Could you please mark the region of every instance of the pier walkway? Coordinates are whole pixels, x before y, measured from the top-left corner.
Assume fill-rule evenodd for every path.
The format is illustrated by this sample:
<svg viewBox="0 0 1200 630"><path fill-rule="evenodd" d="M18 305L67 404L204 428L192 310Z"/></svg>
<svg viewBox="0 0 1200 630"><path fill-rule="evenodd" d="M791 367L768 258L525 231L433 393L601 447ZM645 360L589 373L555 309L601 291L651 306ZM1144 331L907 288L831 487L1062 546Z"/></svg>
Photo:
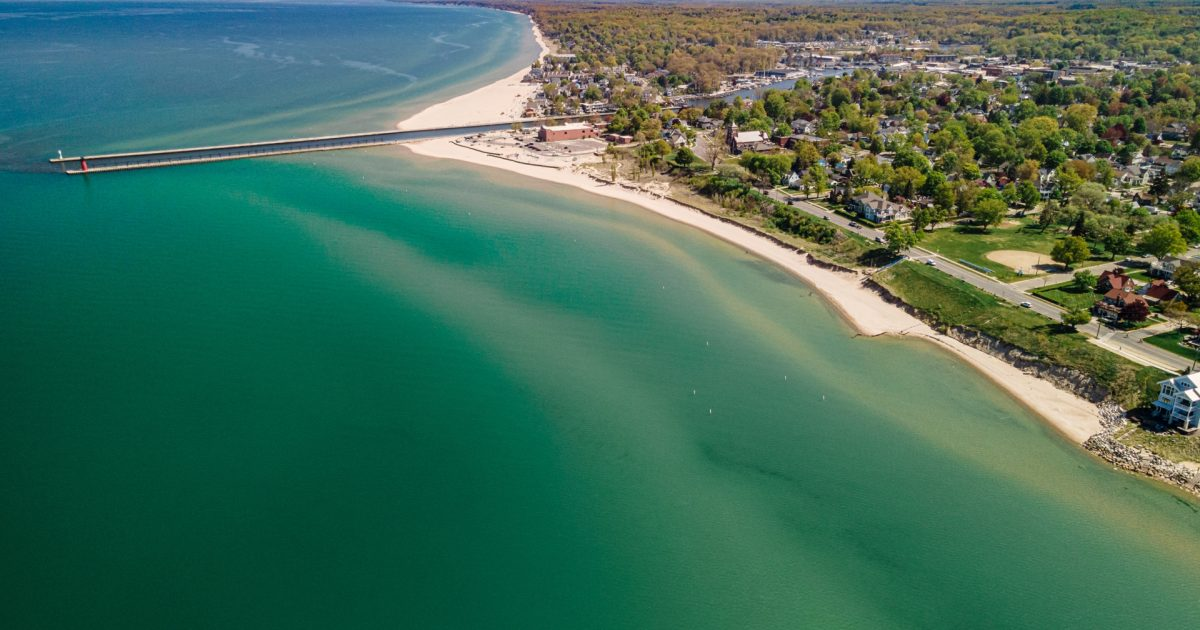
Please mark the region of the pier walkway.
<svg viewBox="0 0 1200 630"><path fill-rule="evenodd" d="M49 161L60 166L63 172L72 175L173 166L311 152L372 147L407 142L436 137L461 136L511 128L512 124L535 125L591 118L601 118L605 116L561 116L463 126L404 130L398 129L361 133L222 145L63 157L62 155Z"/></svg>

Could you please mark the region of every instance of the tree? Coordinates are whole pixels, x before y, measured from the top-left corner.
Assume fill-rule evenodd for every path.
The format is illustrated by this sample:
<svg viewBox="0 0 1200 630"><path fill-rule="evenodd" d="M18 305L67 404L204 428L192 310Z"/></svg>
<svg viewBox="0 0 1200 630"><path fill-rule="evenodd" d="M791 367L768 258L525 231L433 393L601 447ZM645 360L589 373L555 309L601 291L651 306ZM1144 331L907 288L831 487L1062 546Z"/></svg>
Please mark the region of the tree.
<svg viewBox="0 0 1200 630"><path fill-rule="evenodd" d="M1051 201L1044 205L1038 217L1038 225L1042 232L1043 232L1057 221L1060 208L1057 202Z"/></svg>
<svg viewBox="0 0 1200 630"><path fill-rule="evenodd" d="M1145 301L1135 299L1128 302L1122 307L1118 315L1120 320L1128 322L1140 322L1144 321L1149 317L1150 313L1149 309Z"/></svg>
<svg viewBox="0 0 1200 630"><path fill-rule="evenodd" d="M1124 255L1130 253L1133 244L1132 237L1124 230L1110 230L1105 233L1100 241L1104 248L1110 254L1110 260L1114 259L1119 255Z"/></svg>
<svg viewBox="0 0 1200 630"><path fill-rule="evenodd" d="M1190 208L1185 208L1178 211L1174 218L1179 225L1181 234L1187 243L1193 243L1200 242L1200 214Z"/></svg>
<svg viewBox="0 0 1200 630"><path fill-rule="evenodd" d="M804 187L806 192L810 190L816 193L818 196L825 191L828 185L828 176L824 168L817 163L808 169L801 178L801 183Z"/></svg>
<svg viewBox="0 0 1200 630"><path fill-rule="evenodd" d="M1157 224L1142 238L1140 246L1142 250L1160 259L1172 254L1179 254L1187 251L1187 244L1181 234L1178 224L1173 221L1164 221Z"/></svg>
<svg viewBox="0 0 1200 630"><path fill-rule="evenodd" d="M1160 171L1152 179L1149 189L1149 193L1153 196L1157 198L1161 197L1169 192L1170 188L1170 180L1164 171Z"/></svg>
<svg viewBox="0 0 1200 630"><path fill-rule="evenodd" d="M1097 108L1092 105L1084 103L1077 103L1067 107L1063 117L1064 124L1071 129L1079 133L1086 133L1097 117Z"/></svg>
<svg viewBox="0 0 1200 630"><path fill-rule="evenodd" d="M973 206L971 213L976 222L982 226L985 232L991 225L997 225L1002 222L1007 212L1007 207L1002 199L988 197L980 200Z"/></svg>
<svg viewBox="0 0 1200 630"><path fill-rule="evenodd" d="M795 145L796 167L799 170L807 169L818 163L821 158L820 153L812 143L807 141L800 141Z"/></svg>
<svg viewBox="0 0 1200 630"><path fill-rule="evenodd" d="M1200 156L1192 156L1184 160L1177 174L1177 177L1187 182L1191 182L1200 181Z"/></svg>
<svg viewBox="0 0 1200 630"><path fill-rule="evenodd" d="M1084 271L1079 271L1074 274L1072 283L1074 288L1081 291L1089 291L1094 290L1097 281L1097 277L1089 271L1083 270Z"/></svg>
<svg viewBox="0 0 1200 630"><path fill-rule="evenodd" d="M1172 275L1172 279L1179 290L1183 292L1186 296L1187 301L1193 305L1200 301L1200 264L1192 261L1185 261L1180 264Z"/></svg>
<svg viewBox="0 0 1200 630"><path fill-rule="evenodd" d="M1017 195L1020 202L1027 208L1033 208L1041 199L1040 193L1035 185L1028 181L1022 181L1017 187Z"/></svg>
<svg viewBox="0 0 1200 630"><path fill-rule="evenodd" d="M925 176L917 168L910 166L898 166L893 172L891 192L895 195L907 198L913 197L916 193L925 183Z"/></svg>
<svg viewBox="0 0 1200 630"><path fill-rule="evenodd" d="M1057 242L1052 249L1051 254L1052 259L1062 264L1068 269L1075 264L1087 260L1090 256L1090 251L1085 240L1080 237L1074 236L1069 236Z"/></svg>
<svg viewBox="0 0 1200 630"><path fill-rule="evenodd" d="M1162 311L1163 315L1176 324L1181 329L1188 320L1188 310L1186 304L1179 300L1172 300L1163 306Z"/></svg>
<svg viewBox="0 0 1200 630"><path fill-rule="evenodd" d="M921 206L914 209L911 216L911 223L913 230L920 232L926 227L935 224L938 219L940 214L936 208Z"/></svg>
<svg viewBox="0 0 1200 630"><path fill-rule="evenodd" d="M914 246L919 238L919 233L914 231L906 225L894 222L890 222L884 227L884 231L887 250L893 255L897 255L906 250Z"/></svg>
<svg viewBox="0 0 1200 630"><path fill-rule="evenodd" d="M1062 324L1073 329L1077 326L1086 324L1091 321L1091 316L1087 310L1082 308L1077 308L1066 311L1062 317Z"/></svg>

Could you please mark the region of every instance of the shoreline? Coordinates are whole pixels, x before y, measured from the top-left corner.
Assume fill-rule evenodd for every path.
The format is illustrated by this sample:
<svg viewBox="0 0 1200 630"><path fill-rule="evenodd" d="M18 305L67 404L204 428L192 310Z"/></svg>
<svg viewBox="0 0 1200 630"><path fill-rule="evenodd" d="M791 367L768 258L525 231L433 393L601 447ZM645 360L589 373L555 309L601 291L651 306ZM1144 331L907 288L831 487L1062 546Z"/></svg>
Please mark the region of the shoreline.
<svg viewBox="0 0 1200 630"><path fill-rule="evenodd" d="M925 340L972 367L1066 438L1079 445L1103 430L1103 416L1098 406L991 355L938 332L861 284L862 273L835 271L809 263L806 256L755 231L722 220L681 203L627 186L597 180L577 168L527 163L462 145L454 138L435 138L401 145L418 156L464 162L576 188L589 193L624 201L676 222L696 228L778 266L808 285L859 335L872 337L884 335ZM527 70L521 72L431 107L397 124L401 128L418 124L463 123L490 103L506 102L520 108L529 96L514 87L537 88L520 82ZM529 18L543 55L549 51L539 29Z"/></svg>
<svg viewBox="0 0 1200 630"><path fill-rule="evenodd" d="M395 125L397 129L434 128L495 122L499 120L516 120L523 117L525 103L541 89L540 85L532 83L523 83L522 79L529 73L531 67L527 65L516 72L472 91L432 105L406 118ZM536 59L540 59L551 51L543 35L531 16L513 11L504 11L522 16L529 20L535 41L539 48Z"/></svg>

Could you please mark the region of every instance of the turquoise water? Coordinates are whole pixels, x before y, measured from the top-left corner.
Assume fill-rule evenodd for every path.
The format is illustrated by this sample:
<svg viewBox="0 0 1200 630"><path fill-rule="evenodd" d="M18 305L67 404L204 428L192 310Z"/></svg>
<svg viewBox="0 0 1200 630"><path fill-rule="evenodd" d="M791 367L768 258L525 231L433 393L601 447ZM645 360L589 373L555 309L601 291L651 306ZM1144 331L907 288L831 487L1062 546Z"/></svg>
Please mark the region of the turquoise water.
<svg viewBox="0 0 1200 630"><path fill-rule="evenodd" d="M17 168L52 140L98 136L109 145L161 137L172 114L147 107L142 128L105 108L38 141L39 130L61 127L6 111L1 133L25 139L13 169L0 173L0 376L6 384L0 397L0 626L17 628L358 627L682 628L905 627L1177 627L1191 624L1200 607L1185 588L1200 576L1200 517L1193 501L1100 464L1064 441L984 380L930 346L856 337L804 285L739 250L625 205L493 172L382 149L73 178ZM469 24L492 19L524 47L520 18L476 9L251 5L267 16L245 21L239 41L269 41L257 25L301 25L332 13L367 32L387 19L409 30L404 46L432 31L465 32L471 49L506 49ZM249 84L249 100L206 106L203 129L285 131L321 125L322 89L299 84L278 122L252 124L269 98ZM171 39L220 42L229 16L189 7L154 24ZM441 62L463 90L525 63L519 53ZM456 87L418 87L347 114L373 124ZM59 26L0 21L0 55L9 60ZM4 62L0 80L58 93L54 71ZM421 63L386 57L386 42L370 40L367 61L422 78ZM318 28L309 39L294 37L288 54L325 58ZM135 50L122 29L110 28L109 50ZM347 99L385 89L368 82L344 88ZM163 53L160 69L189 60L190 50ZM112 16L76 17L78 33ZM23 43L8 36L37 27L48 31ZM225 84L215 59L207 69L212 86Z"/></svg>

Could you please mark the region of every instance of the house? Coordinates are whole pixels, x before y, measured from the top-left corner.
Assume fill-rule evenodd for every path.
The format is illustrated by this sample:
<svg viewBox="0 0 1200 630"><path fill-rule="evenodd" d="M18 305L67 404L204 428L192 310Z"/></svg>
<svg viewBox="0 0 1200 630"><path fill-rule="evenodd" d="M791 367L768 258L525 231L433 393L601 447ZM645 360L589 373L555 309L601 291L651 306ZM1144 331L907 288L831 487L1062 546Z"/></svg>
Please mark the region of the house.
<svg viewBox="0 0 1200 630"><path fill-rule="evenodd" d="M1155 279L1136 292L1142 296L1150 303L1169 302L1173 301L1178 296L1178 292L1170 288L1165 280L1161 279Z"/></svg>
<svg viewBox="0 0 1200 630"><path fill-rule="evenodd" d="M1173 278L1174 274L1179 267L1185 260L1175 256L1167 256L1152 265L1149 274L1153 277L1169 280Z"/></svg>
<svg viewBox="0 0 1200 630"><path fill-rule="evenodd" d="M876 223L910 219L912 211L910 207L903 204L892 202L874 193L868 192L859 195L851 199L848 204L848 209L854 212L866 220Z"/></svg>
<svg viewBox="0 0 1200 630"><path fill-rule="evenodd" d="M824 138L817 136L805 134L795 134L779 139L783 147L790 149L794 149L799 142L809 142L816 146L820 146L828 144L828 140Z"/></svg>
<svg viewBox="0 0 1200 630"><path fill-rule="evenodd" d="M730 151L736 155L748 150L758 150L763 142L771 146L769 135L761 131L741 131L739 132L736 125L731 125L727 130L727 134L726 138Z"/></svg>
<svg viewBox="0 0 1200 630"><path fill-rule="evenodd" d="M1189 433L1195 432L1200 426L1200 383L1200 372L1159 381L1160 394L1153 404L1156 414L1165 418L1170 426L1176 426L1179 430Z"/></svg>
<svg viewBox="0 0 1200 630"><path fill-rule="evenodd" d="M1162 129L1160 136L1163 140L1178 141L1182 141L1188 139L1188 133L1189 129L1187 124L1182 122L1172 122Z"/></svg>
<svg viewBox="0 0 1200 630"><path fill-rule="evenodd" d="M663 133L664 138L672 147L677 149L689 145L690 141L686 133L677 128Z"/></svg>
<svg viewBox="0 0 1200 630"><path fill-rule="evenodd" d="M1114 288L1105 293L1102 299L1095 303L1093 311L1100 319L1111 322L1119 321L1121 311L1130 304L1140 302L1149 308L1148 302L1141 296L1134 293L1131 288Z"/></svg>
<svg viewBox="0 0 1200 630"><path fill-rule="evenodd" d="M794 171L791 171L784 179L783 183L788 187L794 189L798 189L802 188L802 177Z"/></svg>
<svg viewBox="0 0 1200 630"><path fill-rule="evenodd" d="M1125 289L1132 290L1134 286L1134 281L1120 270L1107 270L1102 272L1097 281L1097 291L1103 293L1107 292L1114 289Z"/></svg>
<svg viewBox="0 0 1200 630"><path fill-rule="evenodd" d="M539 140L543 142L551 142L571 140L576 140L588 138L596 138L599 134L597 130L589 123L568 123L563 125L551 126L543 126L539 128L538 135Z"/></svg>

